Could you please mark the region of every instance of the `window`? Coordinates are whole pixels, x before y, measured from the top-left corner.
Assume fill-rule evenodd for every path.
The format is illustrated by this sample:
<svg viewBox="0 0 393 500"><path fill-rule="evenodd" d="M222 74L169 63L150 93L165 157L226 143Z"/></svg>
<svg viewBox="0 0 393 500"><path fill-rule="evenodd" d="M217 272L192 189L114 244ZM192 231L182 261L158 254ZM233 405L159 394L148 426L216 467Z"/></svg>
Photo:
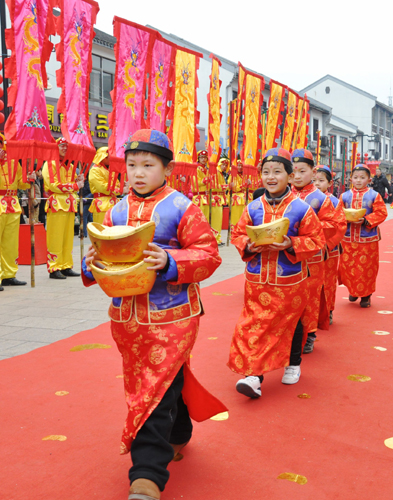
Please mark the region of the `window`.
<svg viewBox="0 0 393 500"><path fill-rule="evenodd" d="M329 94L330 92L330 88L328 85L325 89L326 94Z"/></svg>
<svg viewBox="0 0 393 500"><path fill-rule="evenodd" d="M90 77L89 102L92 105L111 109L112 105L110 94L114 86L114 81L116 64L115 61L101 57L96 55L92 55L93 68Z"/></svg>
<svg viewBox="0 0 393 500"><path fill-rule="evenodd" d="M388 144L385 144L385 159L389 159L388 154L388 150L389 152L388 148Z"/></svg>
<svg viewBox="0 0 393 500"><path fill-rule="evenodd" d="M313 121L313 140L316 141L317 141L317 132L319 129L319 120L314 118Z"/></svg>

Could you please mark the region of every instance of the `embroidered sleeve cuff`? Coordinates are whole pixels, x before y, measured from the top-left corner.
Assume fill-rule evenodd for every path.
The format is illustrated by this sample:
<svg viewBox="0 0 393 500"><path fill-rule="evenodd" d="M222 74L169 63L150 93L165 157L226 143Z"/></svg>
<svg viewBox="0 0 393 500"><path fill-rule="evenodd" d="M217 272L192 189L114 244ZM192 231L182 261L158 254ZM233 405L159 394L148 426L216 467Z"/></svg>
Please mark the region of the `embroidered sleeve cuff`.
<svg viewBox="0 0 393 500"><path fill-rule="evenodd" d="M162 275L163 280L170 282L177 282L178 280L178 271L176 262L172 256L168 253L167 252L168 257L167 266L163 269L160 271L161 277Z"/></svg>

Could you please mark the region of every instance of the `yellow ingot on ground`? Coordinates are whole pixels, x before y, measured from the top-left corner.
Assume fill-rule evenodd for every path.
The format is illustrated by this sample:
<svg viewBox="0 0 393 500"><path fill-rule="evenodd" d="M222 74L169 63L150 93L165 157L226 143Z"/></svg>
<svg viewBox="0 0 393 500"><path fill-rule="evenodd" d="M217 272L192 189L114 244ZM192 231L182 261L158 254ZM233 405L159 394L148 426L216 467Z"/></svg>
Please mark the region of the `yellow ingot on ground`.
<svg viewBox="0 0 393 500"><path fill-rule="evenodd" d="M346 218L347 222L356 222L360 219L363 218L366 213L366 209L349 209L343 208Z"/></svg>
<svg viewBox="0 0 393 500"><path fill-rule="evenodd" d="M262 224L258 226L251 226L247 225L246 228L247 233L251 241L255 243L255 247L256 246L268 245L274 243L281 243L284 241L284 237L287 233L289 228L290 220L285 217L269 223Z"/></svg>
<svg viewBox="0 0 393 500"><path fill-rule="evenodd" d="M147 269L151 264L143 261L136 263L109 263L96 260L90 264L93 276L103 291L110 297L121 297L144 294L150 292L154 284L156 277L156 272Z"/></svg>
<svg viewBox="0 0 393 500"><path fill-rule="evenodd" d="M122 226L109 227L98 223L88 223L87 229L91 241L98 255L99 259L107 263L134 263L139 262L144 259L143 251L148 249L148 244L153 241L155 230L155 221L150 221L138 227Z"/></svg>

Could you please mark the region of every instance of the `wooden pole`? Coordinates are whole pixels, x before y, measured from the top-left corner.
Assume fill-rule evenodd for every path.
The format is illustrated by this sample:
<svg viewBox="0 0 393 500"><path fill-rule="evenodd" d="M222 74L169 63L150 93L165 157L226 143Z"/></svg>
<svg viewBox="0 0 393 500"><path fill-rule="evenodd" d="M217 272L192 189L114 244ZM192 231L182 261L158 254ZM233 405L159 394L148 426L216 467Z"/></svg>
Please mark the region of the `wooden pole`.
<svg viewBox="0 0 393 500"><path fill-rule="evenodd" d="M79 205L80 225L80 230L79 234L80 238L80 249L81 261L83 260L84 256L84 237L83 216L83 186L79 191L79 197L80 201ZM79 172L83 171L82 170L81 167L82 167L81 163L79 161Z"/></svg>
<svg viewBox="0 0 393 500"><path fill-rule="evenodd" d="M229 161L231 170L232 170L233 152L232 150L233 146L233 132L234 110L234 105L235 101L232 101L230 105L230 114L229 131L230 129L229 138ZM229 208L228 230L227 235L227 241L226 245L229 246L230 239L231 233L231 221L232 203L232 199L233 191L230 185ZM231 173L232 183L233 181L233 177Z"/></svg>
<svg viewBox="0 0 393 500"><path fill-rule="evenodd" d="M29 188L28 195L29 216L30 232L31 254L31 287L34 288L35 286L35 243L34 220L34 200L35 196L34 181Z"/></svg>

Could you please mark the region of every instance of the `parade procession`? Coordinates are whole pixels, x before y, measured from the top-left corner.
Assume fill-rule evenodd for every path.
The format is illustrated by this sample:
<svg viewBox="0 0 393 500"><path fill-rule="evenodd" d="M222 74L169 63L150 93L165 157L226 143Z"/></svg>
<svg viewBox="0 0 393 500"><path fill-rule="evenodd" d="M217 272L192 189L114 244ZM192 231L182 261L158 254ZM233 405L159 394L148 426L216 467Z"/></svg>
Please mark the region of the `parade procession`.
<svg viewBox="0 0 393 500"><path fill-rule="evenodd" d="M0 86L0 370L3 473L5 477L0 496L6 500L38 499L167 500L284 500L392 498L390 482L393 439L391 388L393 299L391 293L393 241L393 105L381 103L375 96L329 74L299 91L261 73L263 56L254 70L165 31L165 23L156 28L135 22L130 6L112 14L113 35L96 28L100 18L111 7L103 0L0 0L1 39ZM208 15L195 16L200 25L211 26Z"/></svg>

